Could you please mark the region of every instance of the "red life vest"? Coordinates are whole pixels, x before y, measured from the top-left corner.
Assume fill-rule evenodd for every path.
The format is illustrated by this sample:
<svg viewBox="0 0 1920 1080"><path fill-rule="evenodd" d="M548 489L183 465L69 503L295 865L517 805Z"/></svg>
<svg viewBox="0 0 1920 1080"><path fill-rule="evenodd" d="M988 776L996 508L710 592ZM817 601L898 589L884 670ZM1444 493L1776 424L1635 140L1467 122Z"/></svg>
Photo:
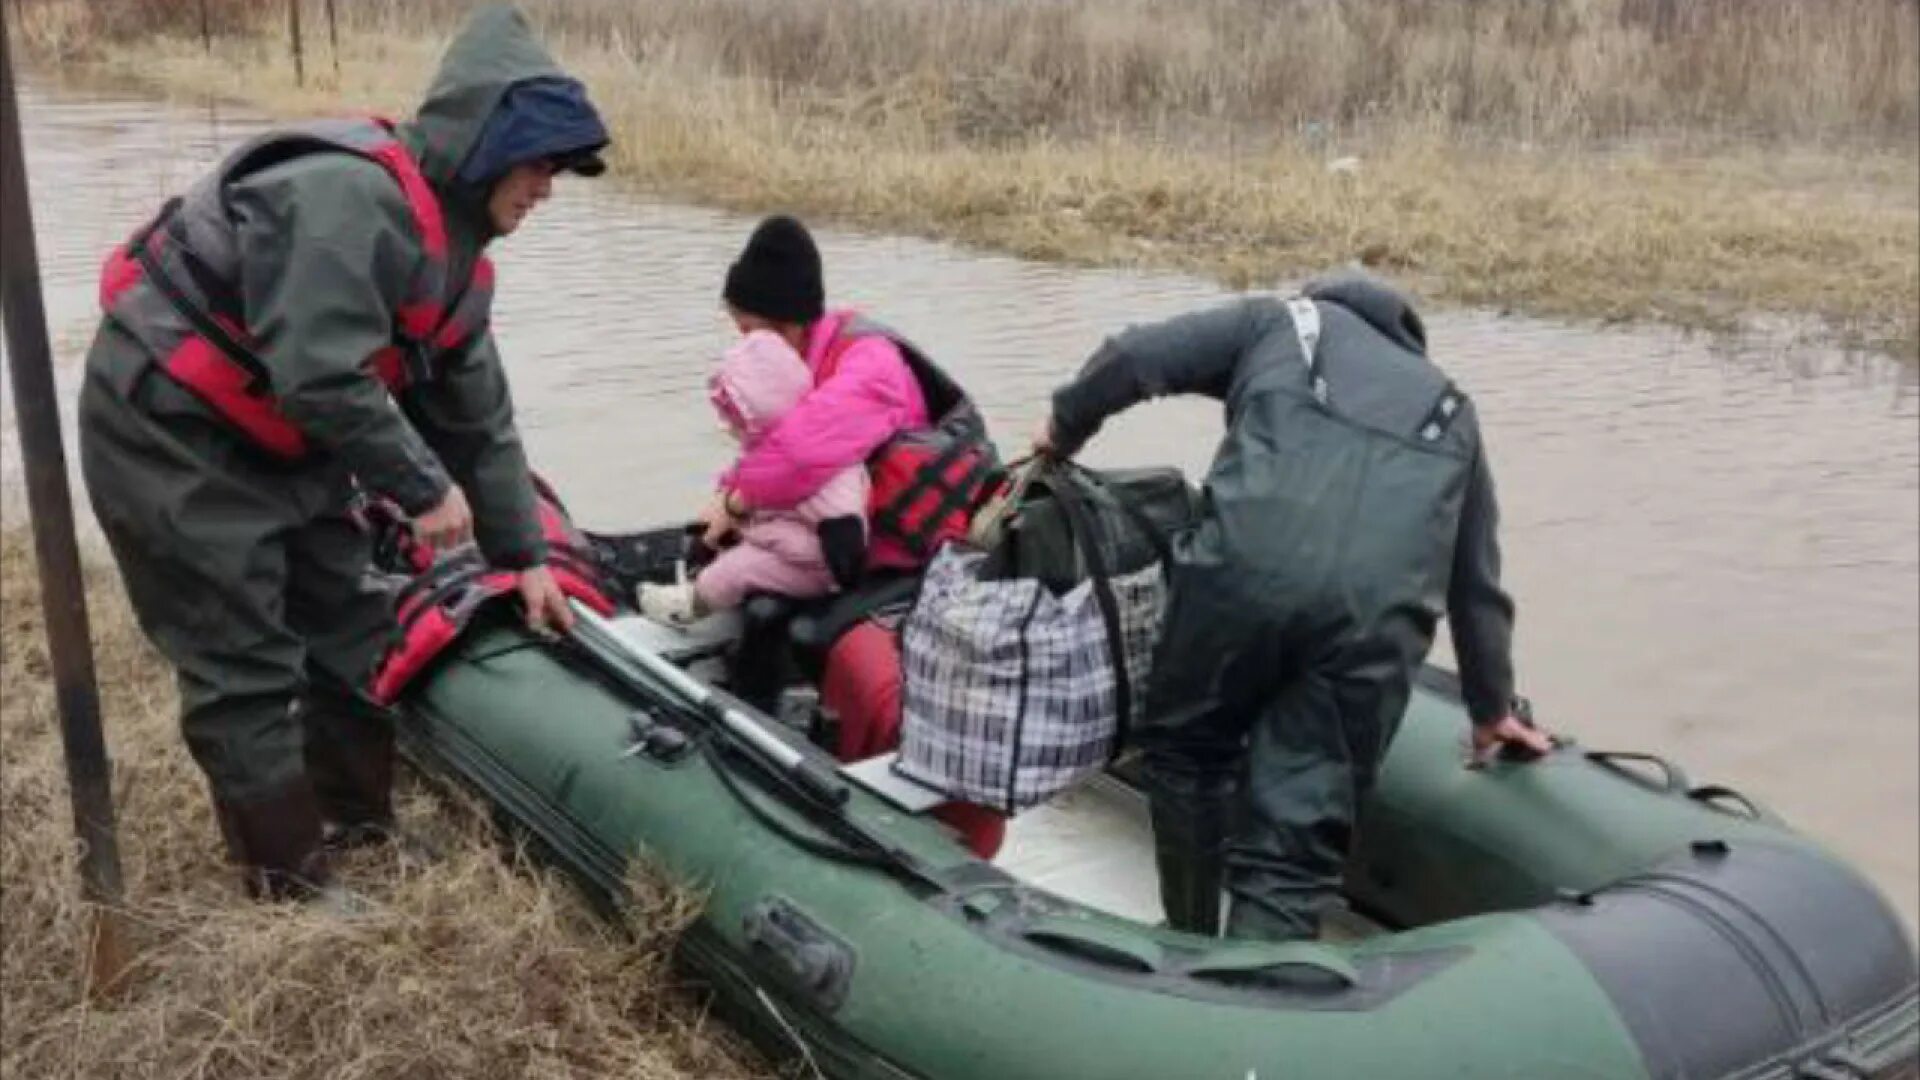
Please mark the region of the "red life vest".
<svg viewBox="0 0 1920 1080"><path fill-rule="evenodd" d="M965 539L974 510L990 495L1001 472L997 454L987 434L984 420L963 389L914 345L895 332L861 317L849 320L825 352L815 384L831 377L847 349L862 338L879 336L895 344L920 388L933 426L897 434L874 451L866 461L870 477L869 522L873 535L890 537L901 543L915 558L926 562L945 541Z"/></svg>
<svg viewBox="0 0 1920 1080"><path fill-rule="evenodd" d="M399 529L402 539L390 547L412 575L397 595L397 632L373 673L369 694L383 706L395 702L414 679L463 634L481 609L518 591L518 571L492 568L472 544L438 556L424 545L410 542L403 518L395 511L380 515L381 527ZM615 611L614 590L596 564L591 549L548 487L536 477L540 518L547 545L546 563L563 593L584 603L605 617Z"/></svg>
<svg viewBox="0 0 1920 1080"><path fill-rule="evenodd" d="M270 133L243 145L183 196L169 201L154 219L108 256L101 273L100 300L103 310L158 357L158 367L256 445L282 460L300 460L309 450L305 435L286 418L272 392L271 374L246 327L239 285L241 270L237 232L223 204L227 185L251 173L307 153L350 153L379 164L402 191L424 256L407 293L394 306L393 341L366 358L366 366L393 394L436 375L438 355L462 345L487 325L494 271L485 256L478 259L467 282L450 283L448 241L442 209L418 165L394 135L390 121L376 119L328 120Z"/></svg>

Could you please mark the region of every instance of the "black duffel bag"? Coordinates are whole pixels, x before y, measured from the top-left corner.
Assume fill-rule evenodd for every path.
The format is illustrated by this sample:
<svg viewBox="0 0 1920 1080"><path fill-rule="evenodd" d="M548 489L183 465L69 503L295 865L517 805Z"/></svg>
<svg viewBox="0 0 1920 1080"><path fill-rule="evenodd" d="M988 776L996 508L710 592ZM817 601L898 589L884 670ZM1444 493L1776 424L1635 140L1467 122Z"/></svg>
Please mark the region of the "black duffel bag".
<svg viewBox="0 0 1920 1080"><path fill-rule="evenodd" d="M1099 546L1107 574L1123 575L1167 559L1170 536L1197 522L1202 506L1201 494L1176 467L1153 467L1100 470L1048 459L1030 459L1013 467L1008 489L977 512L970 544L990 554L982 575L995 578L1036 578L1058 595L1089 579L1094 573L1055 492L1064 487L1090 522L1091 541Z"/></svg>

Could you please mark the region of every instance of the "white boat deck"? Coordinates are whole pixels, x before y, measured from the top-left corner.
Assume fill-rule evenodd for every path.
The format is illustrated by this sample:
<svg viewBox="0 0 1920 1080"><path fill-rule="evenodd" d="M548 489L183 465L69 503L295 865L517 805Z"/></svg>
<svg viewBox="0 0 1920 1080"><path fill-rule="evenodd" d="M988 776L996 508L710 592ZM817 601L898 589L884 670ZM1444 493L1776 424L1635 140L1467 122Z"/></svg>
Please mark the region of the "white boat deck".
<svg viewBox="0 0 1920 1080"><path fill-rule="evenodd" d="M1102 775L1015 817L1009 826L1007 840L995 863L1013 875L1053 893L1121 917L1153 925L1162 919L1147 807L1143 796Z"/></svg>

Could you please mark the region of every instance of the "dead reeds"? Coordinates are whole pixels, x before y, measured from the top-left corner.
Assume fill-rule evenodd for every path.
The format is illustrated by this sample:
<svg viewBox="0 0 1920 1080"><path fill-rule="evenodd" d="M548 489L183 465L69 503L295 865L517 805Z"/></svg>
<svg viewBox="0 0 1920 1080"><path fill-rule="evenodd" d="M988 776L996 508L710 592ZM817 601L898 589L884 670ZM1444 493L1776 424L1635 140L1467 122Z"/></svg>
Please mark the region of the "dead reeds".
<svg viewBox="0 0 1920 1080"><path fill-rule="evenodd" d="M1920 118L1920 11L1914 0L1026 0L780 0L528 0L522 5L554 33L626 52L641 64L661 55L723 75L837 92L914 92L998 108L1014 103L1033 126L1059 132L1170 128L1210 120L1262 125L1276 132L1441 120L1460 129L1531 140L1576 141L1678 133L1823 141L1860 137L1912 141ZM103 35L194 29L201 0L104 0L93 7ZM409 35L459 17L468 0L377 0L351 5L344 15L359 28ZM222 26L248 26L268 7L216 0Z"/></svg>
<svg viewBox="0 0 1920 1080"><path fill-rule="evenodd" d="M477 807L408 788L402 818L445 851L444 860L425 867L371 854L347 866L345 880L373 900L374 912L352 920L246 902L225 865L198 773L179 742L169 679L135 627L110 569L91 564L89 586L137 956L130 979L118 998L95 1004L84 999L78 973L84 928L30 544L16 529L0 536L0 629L4 629L4 698L0 700L0 1004L6 1018L0 1076L113 1078L636 1077L665 1079L767 1075L769 1068L707 1022L696 1000L677 989L667 960L675 936L693 913L688 897L636 878L636 908L625 935L603 927L563 885L506 858Z"/></svg>
<svg viewBox="0 0 1920 1080"><path fill-rule="evenodd" d="M1238 287L1303 276L1343 261L1369 262L1433 298L1543 314L1726 327L1760 312L1825 319L1832 337L1910 357L1920 353L1920 0L698 0L523 0L523 5L588 84L614 127L616 175L657 191L754 212L770 207L975 243L1030 257L1196 270ZM207 60L185 0L56 0L26 0L54 35L106 67L185 93L218 93L291 114L352 102L405 111L466 0L370 0L341 9L341 74L314 93L292 87L277 4L215 14L215 55ZM113 36L119 26L174 26L180 38Z"/></svg>

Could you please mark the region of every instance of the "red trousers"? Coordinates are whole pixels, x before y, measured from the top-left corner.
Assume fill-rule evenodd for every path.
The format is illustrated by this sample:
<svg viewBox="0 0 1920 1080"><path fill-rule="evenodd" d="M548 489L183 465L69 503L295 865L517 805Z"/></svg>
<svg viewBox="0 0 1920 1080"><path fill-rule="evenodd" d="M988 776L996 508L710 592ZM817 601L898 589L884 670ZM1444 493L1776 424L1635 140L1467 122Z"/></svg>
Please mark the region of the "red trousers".
<svg viewBox="0 0 1920 1080"><path fill-rule="evenodd" d="M840 717L837 756L842 762L855 762L893 751L899 744L902 713L902 661L897 634L876 623L866 620L842 635L827 655L820 691L821 703ZM1000 850L1006 830L1006 818L991 808L964 802L947 802L932 810L933 817L958 831L969 849L981 859L990 859Z"/></svg>

